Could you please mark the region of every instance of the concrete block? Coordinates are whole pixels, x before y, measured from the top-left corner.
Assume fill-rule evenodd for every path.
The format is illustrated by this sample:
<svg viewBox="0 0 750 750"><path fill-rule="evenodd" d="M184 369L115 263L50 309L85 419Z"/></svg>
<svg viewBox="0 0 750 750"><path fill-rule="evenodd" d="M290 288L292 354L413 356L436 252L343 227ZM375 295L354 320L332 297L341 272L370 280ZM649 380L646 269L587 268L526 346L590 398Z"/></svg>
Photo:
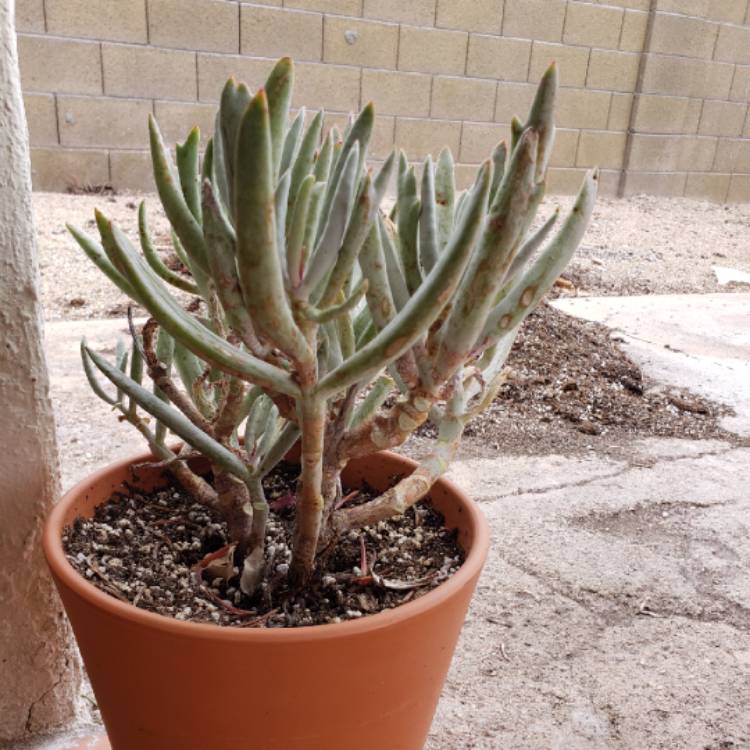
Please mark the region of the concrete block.
<svg viewBox="0 0 750 750"><path fill-rule="evenodd" d="M736 24L741 24L744 22L748 8L748 0L723 0L720 2L715 2L709 3L707 10L707 16L709 19Z"/></svg>
<svg viewBox="0 0 750 750"><path fill-rule="evenodd" d="M58 123L61 145L68 147L98 147L135 148L148 146L148 117L152 112L152 104L151 100L68 96L60 95L58 99Z"/></svg>
<svg viewBox="0 0 750 750"><path fill-rule="evenodd" d="M726 24L722 24L720 29L718 41L716 47L715 60L744 64L750 64L750 28L743 26L738 26Z"/></svg>
<svg viewBox="0 0 750 750"><path fill-rule="evenodd" d="M727 174L714 174L688 173L684 194L686 198L710 201L716 203L725 203L729 192L731 175Z"/></svg>
<svg viewBox="0 0 750 750"><path fill-rule="evenodd" d="M729 98L733 101L747 102L750 98L750 66L745 66L737 65L735 71L730 92Z"/></svg>
<svg viewBox="0 0 750 750"><path fill-rule="evenodd" d="M732 82L734 69L731 64L657 54L649 54L646 66L643 87L643 93L663 94L701 98L715 98L724 99L728 97Z"/></svg>
<svg viewBox="0 0 750 750"><path fill-rule="evenodd" d="M436 157L442 148L446 146L450 148L453 154L458 154L460 142L461 122L437 121L422 119L396 118L395 144L399 147L404 149L410 159L416 159L423 160L429 153Z"/></svg>
<svg viewBox="0 0 750 750"><path fill-rule="evenodd" d="M321 61L323 49L323 14L241 4L241 36L242 54L275 58L289 55L296 61L300 60Z"/></svg>
<svg viewBox="0 0 750 750"><path fill-rule="evenodd" d="M719 139L714 137L690 136L686 136L679 139L682 143L682 147L677 167L679 171L694 172L707 172L712 170L717 150Z"/></svg>
<svg viewBox="0 0 750 750"><path fill-rule="evenodd" d="M201 101L210 102L218 102L224 86L229 78L233 76L239 81L245 82L253 90L263 83L271 71L274 64L274 60L260 60L242 56L232 55L206 54L198 53L198 81L199 97Z"/></svg>
<svg viewBox="0 0 750 750"><path fill-rule="evenodd" d="M399 69L430 73L463 74L465 69L469 34L465 32L439 29L430 29L404 25L400 27Z"/></svg>
<svg viewBox="0 0 750 750"><path fill-rule="evenodd" d="M385 114L395 114L404 116L421 117L429 116L430 108L430 96L432 81L431 76L417 73L362 69L362 105L373 100L377 112Z"/></svg>
<svg viewBox="0 0 750 750"><path fill-rule="evenodd" d="M460 164L461 163L455 165L455 172L454 170L456 189L460 191L468 189L475 181L477 175L478 169L476 165Z"/></svg>
<svg viewBox="0 0 750 750"><path fill-rule="evenodd" d="M732 174L730 180L730 185L727 197L727 202L750 202L750 174Z"/></svg>
<svg viewBox="0 0 750 750"><path fill-rule="evenodd" d="M155 188L150 155L148 151L110 151L111 183L116 190L128 190L142 192L154 192Z"/></svg>
<svg viewBox="0 0 750 750"><path fill-rule="evenodd" d="M648 11L650 4L650 0L592 0L597 4L609 5L619 7L626 9L633 9L643 11Z"/></svg>
<svg viewBox="0 0 750 750"><path fill-rule="evenodd" d="M284 7L350 16L360 16L362 8L362 0L283 0Z"/></svg>
<svg viewBox="0 0 750 750"><path fill-rule="evenodd" d="M559 73L561 86L584 86L586 82L586 76L589 63L590 48L543 42L534 40L529 71L529 82L537 83L551 63L556 60L559 65Z"/></svg>
<svg viewBox="0 0 750 750"><path fill-rule="evenodd" d="M18 50L20 71L23 91L98 94L102 93L102 79L99 44L95 43L18 34Z"/></svg>
<svg viewBox="0 0 750 750"><path fill-rule="evenodd" d="M613 170L601 169L599 173L599 186L598 195L604 197L616 197L618 193L621 174L621 170Z"/></svg>
<svg viewBox="0 0 750 750"><path fill-rule="evenodd" d="M440 27L482 32L490 34L501 34L503 11L503 0L462 0L458 2L454 0L437 0L437 16L436 25Z"/></svg>
<svg viewBox="0 0 750 750"><path fill-rule="evenodd" d="M648 13L632 10L625 10L620 41L620 49L624 51L639 52L643 50L648 19Z"/></svg>
<svg viewBox="0 0 750 750"><path fill-rule="evenodd" d="M629 127L631 111L633 104L633 95L629 94L613 93L610 108L607 125L607 129L612 131L625 130Z"/></svg>
<svg viewBox="0 0 750 750"><path fill-rule="evenodd" d="M718 172L731 173L750 173L750 140L722 138L719 141L714 164L714 170Z"/></svg>
<svg viewBox="0 0 750 750"><path fill-rule="evenodd" d="M531 84L507 82L499 82L495 112L495 122L510 123L515 114L524 120L533 101L536 90L535 86Z"/></svg>
<svg viewBox="0 0 750 750"><path fill-rule="evenodd" d="M155 101L155 116L165 141L170 144L184 141L190 131L194 127L199 127L201 135L201 141L203 145L213 133L216 110L216 106L211 104L165 101Z"/></svg>
<svg viewBox="0 0 750 750"><path fill-rule="evenodd" d="M642 172L630 171L627 176L625 191L625 196L645 194L668 197L683 197L687 175L683 173L663 173L642 171Z"/></svg>
<svg viewBox="0 0 750 750"><path fill-rule="evenodd" d="M619 44L624 13L621 8L571 1L568 5L563 36L563 41L567 44L581 45L609 49L617 49Z"/></svg>
<svg viewBox="0 0 750 750"><path fill-rule="evenodd" d="M703 17L707 14L708 8L715 0L657 0L657 10L663 12L681 14L696 17Z"/></svg>
<svg viewBox="0 0 750 750"><path fill-rule="evenodd" d="M471 34L469 38L469 46L466 73L471 76L492 78L507 81L528 81L532 43L528 40L512 39L495 36L476 34Z"/></svg>
<svg viewBox="0 0 750 750"><path fill-rule="evenodd" d="M506 0L503 24L503 35L506 36L556 42L561 42L566 8L566 3L562 0Z"/></svg>
<svg viewBox="0 0 750 750"><path fill-rule="evenodd" d="M399 39L399 28L397 24L327 16L324 25L324 41L323 58L325 62L381 68L396 68Z"/></svg>
<svg viewBox="0 0 750 750"><path fill-rule="evenodd" d="M33 189L39 191L64 191L72 187L101 186L109 183L109 169L107 152L100 150L75 150L55 148L31 148L31 168Z"/></svg>
<svg viewBox="0 0 750 750"><path fill-rule="evenodd" d="M691 17L672 14L657 13L655 17L651 45L651 51L659 53L682 55L706 59L711 59L719 30L718 24Z"/></svg>
<svg viewBox="0 0 750 750"><path fill-rule="evenodd" d="M155 98L192 101L197 98L196 57L194 52L110 44L104 43L102 47L102 58L104 74L104 90L107 95Z"/></svg>
<svg viewBox="0 0 750 750"><path fill-rule="evenodd" d="M94 39L142 43L147 42L146 13L145 0L83 0L45 0L47 32L56 35L82 37Z"/></svg>
<svg viewBox="0 0 750 750"><path fill-rule="evenodd" d="M640 58L640 54L619 51L592 49L586 82L587 87L592 88L623 92L631 92L635 90Z"/></svg>
<svg viewBox="0 0 750 750"><path fill-rule="evenodd" d="M55 97L50 94L34 94L30 93L24 95L24 105L28 127L31 146L53 146L58 144L57 116L56 111Z"/></svg>
<svg viewBox="0 0 750 750"><path fill-rule="evenodd" d="M45 33L45 25L44 4L43 0L16 0L15 7L15 27L17 31L36 32Z"/></svg>
<svg viewBox="0 0 750 750"><path fill-rule="evenodd" d="M716 152L718 139L709 137L634 134L630 165L631 170L654 171L708 171L712 169Z"/></svg>
<svg viewBox="0 0 750 750"><path fill-rule="evenodd" d="M560 90L558 98L557 123L558 127L569 128L606 129L608 120L611 96L610 92L565 88Z"/></svg>
<svg viewBox="0 0 750 750"><path fill-rule="evenodd" d="M576 166L576 155L578 148L579 136L582 132L578 130L573 130L557 129L555 141L550 160L550 167L572 167Z"/></svg>
<svg viewBox="0 0 750 750"><path fill-rule="evenodd" d="M190 50L200 50L233 53L239 52L239 7L237 3L226 0L149 0L149 40L152 45Z"/></svg>
<svg viewBox="0 0 750 750"><path fill-rule="evenodd" d="M581 131L576 162L576 166L589 168L597 166L602 168L615 169L622 169L626 138L626 134L622 132L596 131Z"/></svg>
<svg viewBox="0 0 750 750"><path fill-rule="evenodd" d="M702 100L682 97L669 97L653 95L640 95L635 125L636 131L647 133L664 134L692 134L697 132L703 104Z"/></svg>
<svg viewBox="0 0 750 750"><path fill-rule="evenodd" d="M660 135L648 135L636 133L633 137L629 169L634 171L643 170L669 171L677 169L680 148L679 139Z"/></svg>
<svg viewBox="0 0 750 750"><path fill-rule="evenodd" d="M442 119L470 119L480 121L492 121L494 113L497 84L493 81L482 79L436 76L433 81L431 116Z"/></svg>
<svg viewBox="0 0 750 750"><path fill-rule="evenodd" d="M725 102L714 100L705 100L703 106L698 133L704 135L731 136L738 136L742 134L748 107L746 103L734 102Z"/></svg>
<svg viewBox="0 0 750 750"><path fill-rule="evenodd" d="M383 160L388 157L393 150L394 146L395 130L395 117L391 116L376 116L372 136L368 149L368 158Z"/></svg>
<svg viewBox="0 0 750 750"><path fill-rule="evenodd" d="M316 109L324 108L332 111L349 112L358 110L360 97L360 72L357 68L309 63L301 63L296 66L296 78L293 105L297 107L303 106Z"/></svg>
<svg viewBox="0 0 750 750"><path fill-rule="evenodd" d="M436 8L436 0L410 0L406 2L402 0L364 0L363 17L416 25L430 26L434 24Z"/></svg>
<svg viewBox="0 0 750 750"><path fill-rule="evenodd" d="M346 113L358 110L360 95L360 69L349 67L302 62L295 65L295 83L292 106L296 108L304 106L310 109L324 108L329 111ZM245 82L253 89L263 84L276 61L271 60L258 60L242 56L210 55L199 54L198 62L200 97L201 101L218 102L223 87L230 75Z"/></svg>
<svg viewBox="0 0 750 750"><path fill-rule="evenodd" d="M548 194L561 195L574 195L578 193L587 170L571 168L552 168L548 170L547 183L547 190Z"/></svg>
<svg viewBox="0 0 750 750"><path fill-rule="evenodd" d="M489 157L497 144L504 140L509 144L510 136L510 131L507 125L488 123L464 122L461 135L461 141L459 157L461 162L472 164L479 164Z"/></svg>

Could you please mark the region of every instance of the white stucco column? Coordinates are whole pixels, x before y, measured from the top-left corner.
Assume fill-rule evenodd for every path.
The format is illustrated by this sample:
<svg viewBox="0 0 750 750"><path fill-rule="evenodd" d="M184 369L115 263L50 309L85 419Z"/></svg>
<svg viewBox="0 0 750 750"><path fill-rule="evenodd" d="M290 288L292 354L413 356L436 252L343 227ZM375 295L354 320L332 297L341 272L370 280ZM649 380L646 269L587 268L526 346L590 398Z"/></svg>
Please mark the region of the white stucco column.
<svg viewBox="0 0 750 750"><path fill-rule="evenodd" d="M28 137L18 72L13 0L0 0L0 742L23 738L61 726L73 719L81 674L63 614L44 563L40 543L42 521L59 492L57 451L43 347L38 270L32 212Z"/></svg>

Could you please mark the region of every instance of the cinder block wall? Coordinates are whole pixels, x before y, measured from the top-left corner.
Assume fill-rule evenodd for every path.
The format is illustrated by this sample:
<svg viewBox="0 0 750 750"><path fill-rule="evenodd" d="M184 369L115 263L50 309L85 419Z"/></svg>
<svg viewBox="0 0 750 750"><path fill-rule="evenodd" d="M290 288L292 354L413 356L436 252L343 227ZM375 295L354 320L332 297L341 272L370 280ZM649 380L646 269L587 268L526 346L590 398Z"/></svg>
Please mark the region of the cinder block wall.
<svg viewBox="0 0 750 750"><path fill-rule="evenodd" d="M287 53L297 60L296 106L324 107L333 122L372 99L379 114L372 156L380 159L397 143L415 160L449 144L459 163L459 179L465 184L498 140L507 136L511 115L525 113L541 73L551 60L557 60L562 71L557 143L552 162L551 191L573 192L585 167L601 166L604 190L613 195L626 165L626 193L643 192L736 201L750 200L750 36L748 0L474 0L258 0L250 4L233 0L16 0L22 77L31 136L35 188L45 190L110 183L118 188L152 188L147 153L146 114L153 111L169 139L180 139L194 123L210 135L214 108L223 83L232 74L254 86L263 81L275 58Z"/></svg>

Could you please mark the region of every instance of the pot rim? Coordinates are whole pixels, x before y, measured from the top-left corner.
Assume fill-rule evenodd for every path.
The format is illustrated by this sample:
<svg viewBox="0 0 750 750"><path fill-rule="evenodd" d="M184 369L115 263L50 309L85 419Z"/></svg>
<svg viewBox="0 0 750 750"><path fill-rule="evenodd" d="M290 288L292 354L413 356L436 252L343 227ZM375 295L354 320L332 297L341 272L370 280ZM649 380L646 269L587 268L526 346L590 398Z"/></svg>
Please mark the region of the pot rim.
<svg viewBox="0 0 750 750"><path fill-rule="evenodd" d="M472 545L463 563L455 574L426 594L406 604L358 619L343 622L287 628L241 628L182 621L135 607L106 594L84 578L68 561L62 546L63 521L68 508L78 496L88 491L91 486L108 475L154 458L147 452L111 463L89 475L68 490L53 508L44 526L42 541L43 550L49 566L59 581L94 606L110 614L138 625L168 632L176 636L237 642L270 643L289 643L363 635L417 616L440 605L471 580L484 563L489 545L489 529L485 516L474 501L452 482L444 478L437 480L454 495L465 511L465 523L473 529ZM417 466L416 461L389 451L382 452L412 468Z"/></svg>

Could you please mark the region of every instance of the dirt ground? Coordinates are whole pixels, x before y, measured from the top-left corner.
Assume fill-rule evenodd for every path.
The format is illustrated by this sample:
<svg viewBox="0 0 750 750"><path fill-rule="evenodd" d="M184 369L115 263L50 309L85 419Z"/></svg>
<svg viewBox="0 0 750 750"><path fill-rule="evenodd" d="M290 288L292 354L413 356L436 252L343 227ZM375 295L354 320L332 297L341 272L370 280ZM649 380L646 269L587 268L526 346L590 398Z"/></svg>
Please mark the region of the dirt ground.
<svg viewBox="0 0 750 750"><path fill-rule="evenodd" d="M623 200L599 198L590 227L568 273L576 282L581 294L606 295L726 291L716 283L712 265L727 266L750 272L750 205L719 206L697 201L639 196ZM95 233L93 210L97 207L114 220L137 242L137 208L141 198L146 200L152 231L164 248L168 245L167 226L161 213L157 196L126 194L81 195L36 193L34 197L46 318L50 320L95 318L122 315L126 299L84 256L65 228L66 222ZM546 217L558 203L564 210L572 202L567 198L549 198L540 212Z"/></svg>
<svg viewBox="0 0 750 750"><path fill-rule="evenodd" d="M750 746L750 591L748 587L750 503L745 484L750 451L725 429L723 405L652 380L620 352L618 337L605 328L545 310L524 331L511 363L515 373L486 421L476 426L450 476L480 502L491 525L493 543L427 745L428 750L736 750ZM137 196L35 195L46 316L55 403L66 487L97 465L140 449L140 442L86 391L79 372L75 342L84 329L101 351L111 345L112 333L121 330L125 299L104 280L65 233L65 220L85 227L97 205L113 216L135 237ZM602 200L570 274L579 294L613 295L720 291L711 268L714 263L750 272L750 206L721 207L692 201L640 197L622 201ZM153 209L152 223L159 235L165 231ZM83 321L111 317L100 325Z"/></svg>

